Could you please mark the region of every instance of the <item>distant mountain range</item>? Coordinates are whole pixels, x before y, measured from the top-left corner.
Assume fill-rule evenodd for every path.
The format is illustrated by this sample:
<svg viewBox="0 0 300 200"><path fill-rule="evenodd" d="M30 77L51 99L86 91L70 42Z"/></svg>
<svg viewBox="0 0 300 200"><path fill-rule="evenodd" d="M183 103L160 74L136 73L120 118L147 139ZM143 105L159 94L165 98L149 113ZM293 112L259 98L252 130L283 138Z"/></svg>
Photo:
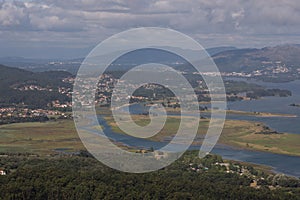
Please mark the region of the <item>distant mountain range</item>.
<svg viewBox="0 0 300 200"><path fill-rule="evenodd" d="M8 66L15 67L36 72L39 72L53 70L63 70L75 74L80 66L84 58L79 58L68 60L41 59L35 59L19 57L0 57L0 64ZM178 58L174 57L174 55L168 54L164 54L164 55L159 52L155 51L150 51L144 50L146 51L139 52L131 57L131 56L124 57L117 62L125 64L139 63L150 62L155 62L159 61L163 63L167 63L174 62L178 61ZM238 49L234 47L216 47L214 48L210 48L206 50L211 56L224 51L233 50ZM178 52L183 51L189 51L188 53L194 56L197 56L196 52L192 50L188 50L176 48L178 49L174 49Z"/></svg>
<svg viewBox="0 0 300 200"><path fill-rule="evenodd" d="M239 49L224 51L216 54L212 56L215 62L221 71L228 72L249 72L257 70L261 70L265 67L269 67L277 65L285 66L289 68L294 69L300 68L300 45L283 45L279 46L271 47L267 47L260 49Z"/></svg>
<svg viewBox="0 0 300 200"><path fill-rule="evenodd" d="M283 45L272 47L267 47L260 49L238 49L234 47L222 47L210 48L206 50L214 60L221 72L245 72L249 73L258 70L263 70L266 68L271 69L279 66L286 67L293 72L299 68L300 68L300 45L296 44L291 44L289 45ZM8 57L4 58L0 58L0 63L3 64L28 70L35 71L64 70L75 74L84 58L80 58L71 60L52 60L30 59L15 57ZM184 60L167 53L163 54L158 51L147 50L143 51L138 51L133 54L126 56L124 56L115 62L116 65L122 64L126 65L139 64L147 62L155 62L168 63L181 62ZM176 49L176 51L189 51L188 53L196 57L198 56L194 50Z"/></svg>

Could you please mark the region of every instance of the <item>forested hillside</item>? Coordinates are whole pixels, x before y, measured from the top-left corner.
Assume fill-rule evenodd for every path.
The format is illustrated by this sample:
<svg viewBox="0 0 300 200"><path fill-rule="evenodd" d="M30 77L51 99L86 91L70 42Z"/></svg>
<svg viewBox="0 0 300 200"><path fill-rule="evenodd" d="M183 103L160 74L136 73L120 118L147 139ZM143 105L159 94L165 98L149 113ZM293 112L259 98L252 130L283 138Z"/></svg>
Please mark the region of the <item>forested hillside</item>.
<svg viewBox="0 0 300 200"><path fill-rule="evenodd" d="M3 163L10 172L7 176L0 176L0 199L81 199L176 199L180 200L189 199L201 199L205 200L218 199L249 199L264 200L291 199L295 200L300 198L300 189L296 188L300 181L295 178L274 179L276 176L265 174L250 167L249 170L255 174L260 173L260 176L266 177L266 179L261 179L260 188L249 187L253 179L248 176L235 173L226 173L223 168L217 167L214 163L223 159L218 156L211 156L201 160L196 157L196 153L189 153L181 159L164 169L155 172L142 174L135 174L123 173L106 167L86 154L81 154L77 156L51 157L45 159L29 156L17 155L6 158L0 157L0 163ZM191 163L203 166L205 170L196 171Z"/></svg>
<svg viewBox="0 0 300 200"><path fill-rule="evenodd" d="M66 96L66 95L59 92L59 87L71 88L71 84L67 82L63 82L63 78L71 77L70 73L63 71L55 71L41 72L35 73L16 68L8 67L0 65L0 105L2 106L14 104L24 104L30 107L34 107L39 108L44 107L52 101L58 100L62 102L69 101L70 97Z"/></svg>

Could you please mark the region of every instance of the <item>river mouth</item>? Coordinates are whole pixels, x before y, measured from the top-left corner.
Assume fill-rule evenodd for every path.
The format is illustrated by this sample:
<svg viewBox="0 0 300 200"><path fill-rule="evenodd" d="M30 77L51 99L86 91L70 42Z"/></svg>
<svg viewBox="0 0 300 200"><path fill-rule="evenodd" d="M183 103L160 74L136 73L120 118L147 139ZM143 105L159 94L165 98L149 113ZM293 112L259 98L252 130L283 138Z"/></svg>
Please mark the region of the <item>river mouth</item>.
<svg viewBox="0 0 300 200"><path fill-rule="evenodd" d="M269 97L257 100L247 101L228 102L228 109L249 112L260 112L284 114L295 116L296 117L262 117L234 114L228 114L226 119L235 120L243 120L261 122L265 124L276 131L296 134L300 134L300 108L296 107L291 107L290 104L295 103L300 103L300 80L287 83L266 83L262 82L262 84L269 88L278 88L291 90L293 94L291 97ZM220 155L224 158L230 160L234 160L256 164L269 166L277 173L282 173L300 178L300 156L292 156L258 151L217 144L212 151L212 153ZM132 137L132 136L122 134L114 132L100 114L98 117L99 124L103 126L105 135L113 141L122 143L126 146L145 149L149 149L151 148L158 149L168 144L168 141L156 142L145 139ZM144 104L132 104L130 108L130 114L138 114L146 112ZM201 146L191 146L189 150L199 150ZM245 79L238 79L244 81L250 81ZM209 117L209 115L205 116L203 117Z"/></svg>
<svg viewBox="0 0 300 200"><path fill-rule="evenodd" d="M247 101L243 101L227 102L228 106L228 109L249 112L265 112L282 114L286 114L296 116L294 117L262 117L260 118L252 116L230 115L227 116L227 119L257 121L261 122L265 124L271 128L279 132L291 133L296 134L300 134L300 107L290 106L293 104L299 104L296 102L300 102L300 80L290 82L286 83L274 83L258 81L252 79L238 78L230 78L230 80L240 81L244 81L250 83L255 83L266 87L272 89L276 88L289 90L292 92L292 96L286 97L266 97L256 100Z"/></svg>
<svg viewBox="0 0 300 200"><path fill-rule="evenodd" d="M263 152L252 150L248 150L240 148L237 148L226 145L217 144L213 149L212 153L220 155L225 159L246 162L255 164L268 166L272 168L274 172L278 173L282 173L291 176L300 177L300 173L299 169L300 163L300 157L296 156L292 156L286 155ZM112 141L121 143L126 146L144 149L152 149L150 148L158 149L168 144L168 142L159 142L151 141L146 139L138 138L114 132L109 125L105 121L102 116L98 115L98 122L102 125L104 134ZM200 146L194 145L189 148L189 150L199 150ZM177 149L173 149L174 151Z"/></svg>

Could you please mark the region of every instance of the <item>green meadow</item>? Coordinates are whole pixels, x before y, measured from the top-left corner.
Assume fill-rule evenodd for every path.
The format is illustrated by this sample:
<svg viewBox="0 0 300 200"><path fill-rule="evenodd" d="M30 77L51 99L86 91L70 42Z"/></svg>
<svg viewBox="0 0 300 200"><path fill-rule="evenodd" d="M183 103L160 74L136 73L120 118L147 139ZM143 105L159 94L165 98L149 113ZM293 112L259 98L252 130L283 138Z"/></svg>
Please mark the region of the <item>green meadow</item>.
<svg viewBox="0 0 300 200"><path fill-rule="evenodd" d="M0 129L0 152L23 152L34 153L42 155L47 155L55 153L61 150L65 152L75 152L85 149L76 132L73 120L56 120L58 121L27 123L22 123L2 125ZM226 120L225 125L220 138L219 139L219 143L229 145L235 147L269 152L282 154L295 155L300 156L300 147L299 143L300 139L300 135L284 133L280 134L262 134L265 130L262 123L246 121L230 120ZM177 132L180 121L180 116L172 116L167 118L165 125L159 133L147 139L154 141L169 141ZM199 122L198 134L193 144L197 145L201 144L204 137L207 131L209 120L207 119L201 119ZM133 115L132 118L138 125L145 126L149 124L149 117L142 115ZM118 128L111 115L105 115L104 118L111 127L113 131L121 134L125 134ZM94 129L98 129L100 127L93 127Z"/></svg>
<svg viewBox="0 0 300 200"><path fill-rule="evenodd" d="M72 120L59 120L57 121L45 122L21 123L2 125L0 129L0 152L21 152L34 153L44 155L48 155L55 152L55 150L64 149L64 151L76 151L80 150L84 148L77 134Z"/></svg>

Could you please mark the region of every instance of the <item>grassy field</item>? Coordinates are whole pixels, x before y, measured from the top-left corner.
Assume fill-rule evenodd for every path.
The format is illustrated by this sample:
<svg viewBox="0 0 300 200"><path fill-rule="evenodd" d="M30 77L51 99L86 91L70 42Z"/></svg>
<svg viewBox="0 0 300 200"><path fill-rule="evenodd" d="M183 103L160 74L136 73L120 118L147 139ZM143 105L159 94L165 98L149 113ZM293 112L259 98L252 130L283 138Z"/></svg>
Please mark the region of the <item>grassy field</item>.
<svg viewBox="0 0 300 200"><path fill-rule="evenodd" d="M287 114L278 113L260 112L251 112L235 110L226 110L226 113L229 114L245 115L248 116L265 117L285 117L290 118L297 117L297 115ZM167 111L171 113L180 113L180 108L165 108L166 110ZM212 111L208 109L209 110L200 111L200 113L209 113ZM219 112L217 111L219 110L214 110L215 113Z"/></svg>
<svg viewBox="0 0 300 200"><path fill-rule="evenodd" d="M84 148L77 134L72 120L57 120L59 121L29 123L25 123L2 125L0 129L0 152L26 152L47 155L54 153L62 149L66 152L74 152L85 149ZM299 143L300 139L300 135L294 134L259 134L264 131L264 125L260 123L247 121L227 120L221 136L219 140L219 143L247 149L251 149L276 153L300 156L300 147ZM155 141L170 141L179 128L180 117L176 116L171 117L168 117L167 121L161 132L148 139ZM199 124L198 134L194 143L200 145L207 130L209 121L206 119L202 119ZM132 117L135 122L141 126L146 126L149 122L149 117L142 115L134 115ZM105 119L115 132L122 133L122 132L117 126L110 115L106 115ZM99 127L93 127L96 129Z"/></svg>
<svg viewBox="0 0 300 200"><path fill-rule="evenodd" d="M84 148L78 136L74 126L74 122L71 120L62 120L58 121L48 122L21 123L5 125L2 125L0 131L0 152L22 152L35 153L43 155L48 154L55 153L55 150L64 149L64 151L76 151L80 150Z"/></svg>
<svg viewBox="0 0 300 200"><path fill-rule="evenodd" d="M295 155L300 156L300 147L299 143L300 139L300 134L290 134L286 133L280 134L257 134L264 131L263 128L263 124L259 123L255 123L246 121L228 121L225 125L224 130L219 141L222 143L249 149L259 150L264 151L282 154ZM239 127L240 131L236 131L237 127Z"/></svg>

